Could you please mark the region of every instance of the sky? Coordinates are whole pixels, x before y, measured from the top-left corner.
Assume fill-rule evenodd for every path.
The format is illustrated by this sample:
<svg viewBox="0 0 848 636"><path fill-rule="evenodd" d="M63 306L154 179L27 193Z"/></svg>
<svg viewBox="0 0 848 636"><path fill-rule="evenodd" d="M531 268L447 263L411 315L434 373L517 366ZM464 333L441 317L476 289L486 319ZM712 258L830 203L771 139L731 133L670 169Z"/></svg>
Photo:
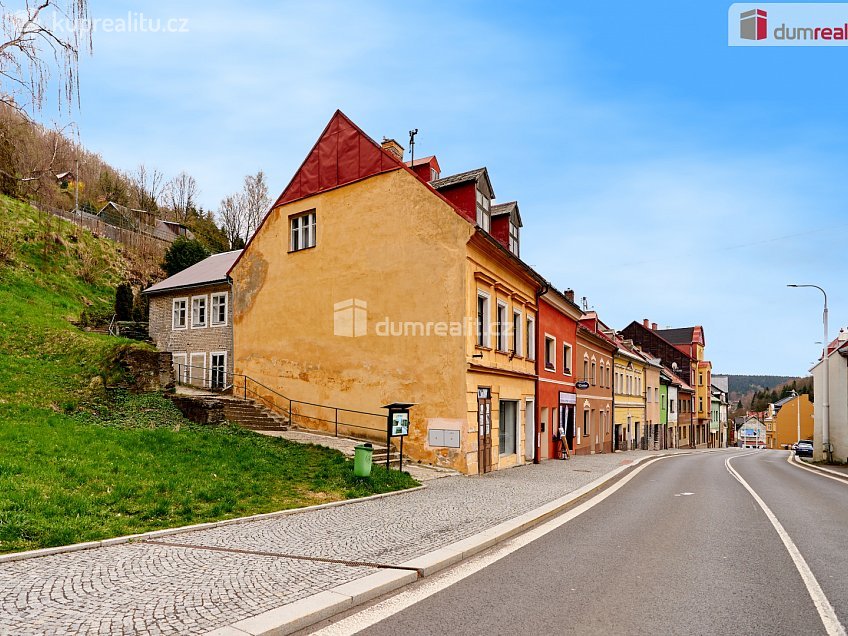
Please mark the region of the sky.
<svg viewBox="0 0 848 636"><path fill-rule="evenodd" d="M560 288L570 288L618 330L643 317L664 326L703 325L714 373L805 375L821 349L822 294L814 289L788 289L787 283L815 283L829 292L830 338L848 323L848 243L845 48L728 48L728 2L364 2L133 2L90 0L92 18L175 19L173 32L93 32L93 54L80 60L81 104L75 113L84 144L115 166L130 171L142 162L171 176L184 169L198 179L203 207L215 210L223 197L240 189L244 175L265 170L273 196L282 191L337 107L375 139L394 136L405 146L410 128L418 128L416 156L436 154L445 175L486 165L499 202L518 200L523 218L521 257Z"/></svg>

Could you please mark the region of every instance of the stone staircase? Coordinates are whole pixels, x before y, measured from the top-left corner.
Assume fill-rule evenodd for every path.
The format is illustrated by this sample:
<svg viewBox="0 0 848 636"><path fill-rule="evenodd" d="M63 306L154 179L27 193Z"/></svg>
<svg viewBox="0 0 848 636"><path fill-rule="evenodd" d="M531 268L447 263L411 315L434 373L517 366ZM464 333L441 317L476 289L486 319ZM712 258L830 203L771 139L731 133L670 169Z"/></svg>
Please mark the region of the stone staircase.
<svg viewBox="0 0 848 636"><path fill-rule="evenodd" d="M201 424L219 424L227 420L245 428L259 432L284 431L289 430L289 421L287 417L279 414L252 400L245 400L219 393L214 393L189 387L179 386L176 394L170 398L188 420Z"/></svg>
<svg viewBox="0 0 848 636"><path fill-rule="evenodd" d="M390 467L397 467L400 463L400 454L394 446L387 450L385 447L375 445L372 457L373 464L385 466L387 451L389 454L389 463ZM410 461L407 457L406 462Z"/></svg>
<svg viewBox="0 0 848 636"><path fill-rule="evenodd" d="M224 415L226 419L248 429L260 432L267 431L284 431L289 429L289 418L279 414L254 401L222 396L218 399L222 402Z"/></svg>

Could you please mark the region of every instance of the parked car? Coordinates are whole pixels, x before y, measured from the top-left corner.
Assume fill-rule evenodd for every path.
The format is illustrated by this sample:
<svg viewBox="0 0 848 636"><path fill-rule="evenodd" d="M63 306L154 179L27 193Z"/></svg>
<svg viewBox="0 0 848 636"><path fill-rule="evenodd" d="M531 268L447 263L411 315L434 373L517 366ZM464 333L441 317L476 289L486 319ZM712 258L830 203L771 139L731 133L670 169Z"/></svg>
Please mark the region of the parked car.
<svg viewBox="0 0 848 636"><path fill-rule="evenodd" d="M799 440L793 447L795 454L799 457L813 457L813 444L811 440Z"/></svg>

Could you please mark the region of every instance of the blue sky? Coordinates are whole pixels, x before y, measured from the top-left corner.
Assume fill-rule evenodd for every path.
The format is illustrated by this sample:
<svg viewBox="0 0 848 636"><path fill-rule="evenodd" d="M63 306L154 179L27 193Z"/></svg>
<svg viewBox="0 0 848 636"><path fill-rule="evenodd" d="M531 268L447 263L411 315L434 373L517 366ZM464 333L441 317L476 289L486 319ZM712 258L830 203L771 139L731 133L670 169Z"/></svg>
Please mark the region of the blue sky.
<svg viewBox="0 0 848 636"><path fill-rule="evenodd" d="M437 154L445 174L487 165L499 201L518 199L523 216L522 257L562 288L572 287L615 328L646 317L664 326L703 324L715 372L805 375L821 345L821 295L814 290L787 290L788 282L813 282L830 293L831 336L848 322L846 238L848 234L844 48L728 48L726 2L553 3L451 2L125 2L91 0L92 17L119 18L131 11L156 19L186 18L188 33L94 33L94 54L82 61L80 126L84 143L114 165L129 171L142 162L172 175L184 169L198 178L203 206L214 209L222 197L240 188L243 175L264 169L274 195L282 190L335 109L339 107L373 137L394 136L405 145L408 129L419 128L417 155Z"/></svg>

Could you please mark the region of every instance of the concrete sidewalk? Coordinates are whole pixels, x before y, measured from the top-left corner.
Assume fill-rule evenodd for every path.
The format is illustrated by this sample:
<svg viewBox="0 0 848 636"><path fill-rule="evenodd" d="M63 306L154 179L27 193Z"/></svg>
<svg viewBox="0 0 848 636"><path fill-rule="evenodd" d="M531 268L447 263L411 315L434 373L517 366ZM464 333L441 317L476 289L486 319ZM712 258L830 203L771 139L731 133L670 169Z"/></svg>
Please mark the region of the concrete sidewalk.
<svg viewBox="0 0 848 636"><path fill-rule="evenodd" d="M502 536L505 521L518 529L553 511L552 503L604 476L645 459L679 451L642 451L577 457L566 462L552 461L476 476L457 476L429 481L425 489L322 509L194 531L148 540L0 564L0 633L27 634L198 634L216 630L221 634L260 634L275 626L288 625L280 634L299 629L334 612L409 582L428 572L429 564L442 564L464 558L464 544L482 549L481 537L491 536L489 546Z"/></svg>

